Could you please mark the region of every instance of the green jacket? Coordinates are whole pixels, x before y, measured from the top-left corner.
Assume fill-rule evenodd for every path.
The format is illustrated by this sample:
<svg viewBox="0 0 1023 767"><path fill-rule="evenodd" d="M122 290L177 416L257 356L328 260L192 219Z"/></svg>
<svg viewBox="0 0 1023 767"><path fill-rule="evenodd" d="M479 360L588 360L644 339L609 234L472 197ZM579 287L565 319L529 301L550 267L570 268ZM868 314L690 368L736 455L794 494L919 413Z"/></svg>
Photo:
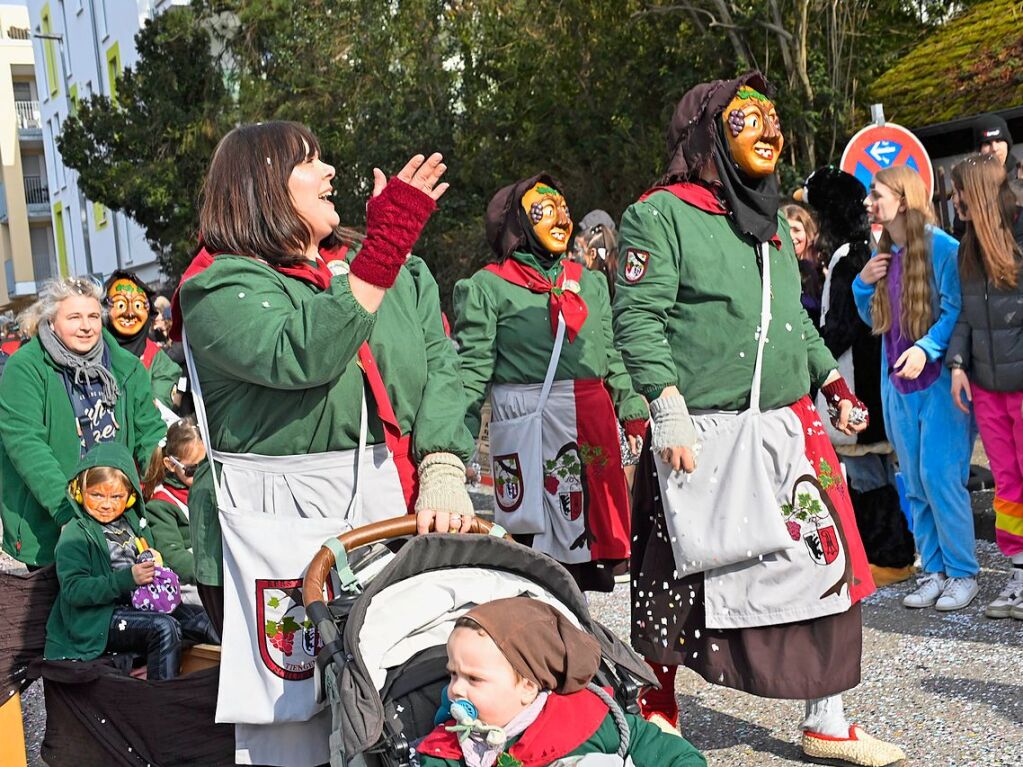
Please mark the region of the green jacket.
<svg viewBox="0 0 1023 767"><path fill-rule="evenodd" d="M0 519L3 523L3 550L25 564L39 566L51 563L60 528L69 518L61 511L67 479L80 459L81 451L74 411L59 367L36 339L32 339L11 356L0 382ZM148 374L136 356L123 350L105 330L103 336L109 349L111 369L122 391L114 410L119 427L116 440L125 444L140 465L145 465L166 429L154 404Z"/></svg>
<svg viewBox="0 0 1023 767"><path fill-rule="evenodd" d="M189 521L177 504L170 501L151 498L146 505L146 513L156 548L161 554L165 562L179 577L182 584L195 584L195 570ZM184 487L173 475L168 475L161 481L165 485L180 489Z"/></svg>
<svg viewBox="0 0 1023 767"><path fill-rule="evenodd" d="M729 216L708 213L666 191L658 191L627 208L620 226L620 263L614 307L615 340L638 390L652 400L668 385L677 385L691 409L745 410L749 404L761 309L761 281L754 247L737 237ZM761 408L785 407L808 394L811 382L818 387L837 365L801 304L798 265L785 220L779 215L779 247L768 245L771 268L771 322L764 354ZM631 271L632 282L626 277L631 249L647 260L645 270Z"/></svg>
<svg viewBox="0 0 1023 767"><path fill-rule="evenodd" d="M158 400L169 409L173 409L172 391L183 374L182 368L170 358L162 348L154 357L149 372L153 393Z"/></svg>
<svg viewBox="0 0 1023 767"><path fill-rule="evenodd" d="M411 255L376 313L370 314L353 298L346 275L334 276L327 291L279 273L258 260L222 254L211 266L182 284L180 296L188 339L202 386L214 450L269 455L291 455L355 449L358 444L364 377L357 363L358 348L368 339L403 433L410 433L414 461L431 452L451 452L468 461L474 442L464 426L465 407L456 354L443 329L436 283L423 260ZM210 585L220 584L222 568L221 543L209 467L197 472L189 503L198 582ZM384 443L384 432L367 389L369 445Z"/></svg>
<svg viewBox="0 0 1023 767"><path fill-rule="evenodd" d="M490 271L482 270L457 283L454 292L454 337L459 346L463 385L468 399L466 425L473 436L479 433L481 408L491 385L497 383L527 384L543 382L553 349L554 340L549 311L549 295L514 285ZM604 379L620 420L645 419L648 414L646 403L635 391L620 354L616 349L612 332L610 300L604 275L584 269L579 292L588 309L587 318L574 342L565 341L554 380ZM510 257L541 272L553 282L564 269L559 261L546 271L532 254L517 252Z"/></svg>
<svg viewBox="0 0 1023 767"><path fill-rule="evenodd" d="M136 588L131 568L113 570L102 525L88 514L82 505L66 493L63 504L70 519L61 532L55 553L56 568L60 589L47 623L44 657L51 660L68 659L91 660L102 654L106 648L111 618L116 606L129 604L131 592ZM101 443L90 450L63 483L64 488L70 479L87 468L103 466L118 468L129 477L135 489L136 501L124 514L136 536L144 537L151 546L155 543L143 520L145 513L139 478L131 455L124 446L117 443Z"/></svg>
<svg viewBox="0 0 1023 767"><path fill-rule="evenodd" d="M627 753L632 759L635 767L706 767L706 761L702 754L685 739L665 733L656 726L637 716L626 714L630 732L630 741ZM620 735L610 712L595 733L571 753L559 755L555 758L589 754L616 754L620 744ZM459 767L465 763L461 759L443 758L420 754L420 767ZM518 740L511 739L508 748Z"/></svg>

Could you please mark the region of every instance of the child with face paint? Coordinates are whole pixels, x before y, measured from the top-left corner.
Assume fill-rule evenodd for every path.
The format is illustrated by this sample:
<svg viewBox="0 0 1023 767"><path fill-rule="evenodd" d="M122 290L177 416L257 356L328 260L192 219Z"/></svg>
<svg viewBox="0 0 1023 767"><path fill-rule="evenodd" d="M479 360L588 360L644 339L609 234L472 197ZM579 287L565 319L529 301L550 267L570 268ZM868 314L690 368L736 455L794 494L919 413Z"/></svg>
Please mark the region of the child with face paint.
<svg viewBox="0 0 1023 767"><path fill-rule="evenodd" d="M647 419L647 405L634 390L613 342L607 282L603 276L566 257L574 226L560 184L544 173L500 189L487 208L486 234L497 261L456 284L454 337L458 344L463 386L469 399L465 425L474 436L480 429L480 410L489 391L492 401L491 449L497 520L523 542L565 564L583 590L612 591L614 564L629 558L629 506L618 431L621 422L631 450L637 453ZM499 431L522 417L539 418L539 434L523 439L510 439L502 450Z"/></svg>
<svg viewBox="0 0 1023 767"><path fill-rule="evenodd" d="M142 361L143 365L149 373L154 395L163 406L171 410L175 408L174 388L182 375L182 368L170 358L157 342L150 337L152 327L156 318L153 305L155 294L135 273L123 270L115 270L105 283L106 305L108 311L106 326L121 347L131 352Z"/></svg>
<svg viewBox="0 0 1023 767"><path fill-rule="evenodd" d="M616 703L612 712L606 693L591 683L601 659L598 643L552 606L524 596L493 601L473 608L456 622L447 644L450 682L446 690L453 714L418 745L421 767L493 767L543 767L566 757L618 753L621 739L616 717L622 718L631 736L624 760L613 762L641 767L705 767L706 761L691 744L674 734L667 734L639 717L621 712Z"/></svg>
<svg viewBox="0 0 1023 767"><path fill-rule="evenodd" d="M958 242L933 225L929 196L919 175L905 165L879 170L870 186L877 221L884 227L877 251L853 283L853 293L860 316L882 339L882 392L887 430L898 454L914 524L913 531L923 570L917 589L902 600L905 607L956 610L966 607L978 593L973 517L967 486L972 448L970 414L957 408L949 395L952 374L942 364L963 303L957 263Z"/></svg>
<svg viewBox="0 0 1023 767"><path fill-rule="evenodd" d="M784 144L779 117L763 75L753 71L735 79L701 84L687 92L677 106L668 131L668 167L663 177L624 212L620 228L621 259L614 307L616 340L636 387L651 402L651 448L642 454L633 495L632 642L657 675L662 689L647 691L640 700L645 717L674 724L679 712L674 690L677 666L685 663L708 681L766 697L806 700L802 745L804 759L835 765L899 765L905 757L900 748L873 738L845 719L841 693L859 684L862 628L860 602L874 587L837 457L809 394L812 385L824 392L832 425L849 435L867 428L867 410L850 391L800 301L801 284L789 228L781 213L775 167Z"/></svg>
<svg viewBox="0 0 1023 767"><path fill-rule="evenodd" d="M62 530L54 555L60 591L47 623L45 658L91 660L106 652L131 652L146 655L148 680L171 679L179 672L182 639L219 644L219 639L202 608L179 603L171 612L162 612L181 600L174 592L177 579L163 567L146 520L139 478L130 453L119 443L103 443L93 448L82 460L68 486L67 503L73 518ZM160 591L151 591L155 581Z"/></svg>

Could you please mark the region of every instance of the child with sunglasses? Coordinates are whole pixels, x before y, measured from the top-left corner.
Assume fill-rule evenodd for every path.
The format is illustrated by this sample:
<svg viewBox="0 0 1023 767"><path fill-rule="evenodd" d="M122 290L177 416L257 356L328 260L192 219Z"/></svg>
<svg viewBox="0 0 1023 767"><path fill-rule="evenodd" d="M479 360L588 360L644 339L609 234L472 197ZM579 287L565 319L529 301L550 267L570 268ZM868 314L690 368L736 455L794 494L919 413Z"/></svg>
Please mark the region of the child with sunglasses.
<svg viewBox="0 0 1023 767"><path fill-rule="evenodd" d="M143 483L147 493L146 507L156 545L167 563L178 575L183 587L195 585L195 569L189 523L188 497L198 466L206 459L206 451L195 422L189 418L179 420L170 426L165 440L154 449ZM192 588L182 588L186 601L191 601Z"/></svg>

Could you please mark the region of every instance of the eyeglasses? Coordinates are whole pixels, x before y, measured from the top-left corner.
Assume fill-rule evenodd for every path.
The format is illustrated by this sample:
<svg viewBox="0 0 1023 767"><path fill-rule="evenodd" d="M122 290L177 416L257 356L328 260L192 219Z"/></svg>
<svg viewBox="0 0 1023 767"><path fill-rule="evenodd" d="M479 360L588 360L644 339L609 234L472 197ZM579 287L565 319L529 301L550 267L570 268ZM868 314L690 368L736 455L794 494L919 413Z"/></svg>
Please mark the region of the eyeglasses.
<svg viewBox="0 0 1023 767"><path fill-rule="evenodd" d="M200 464L185 464L173 456L166 456L175 466L181 470L185 477L193 478Z"/></svg>

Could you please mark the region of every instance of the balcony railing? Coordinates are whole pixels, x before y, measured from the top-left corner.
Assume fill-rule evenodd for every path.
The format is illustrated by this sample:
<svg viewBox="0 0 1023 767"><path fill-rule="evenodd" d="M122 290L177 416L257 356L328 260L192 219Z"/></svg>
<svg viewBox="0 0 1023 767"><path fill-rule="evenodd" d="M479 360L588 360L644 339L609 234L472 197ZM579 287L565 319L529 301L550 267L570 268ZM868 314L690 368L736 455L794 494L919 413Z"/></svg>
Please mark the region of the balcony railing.
<svg viewBox="0 0 1023 767"><path fill-rule="evenodd" d="M24 187L26 203L29 205L49 205L48 188L40 176L24 176Z"/></svg>
<svg viewBox="0 0 1023 767"><path fill-rule="evenodd" d="M20 40L30 40L30 29L12 26L7 28L5 36L9 39Z"/></svg>
<svg viewBox="0 0 1023 767"><path fill-rule="evenodd" d="M18 128L23 130L28 129L41 129L41 114L38 100L15 100L15 107Z"/></svg>

